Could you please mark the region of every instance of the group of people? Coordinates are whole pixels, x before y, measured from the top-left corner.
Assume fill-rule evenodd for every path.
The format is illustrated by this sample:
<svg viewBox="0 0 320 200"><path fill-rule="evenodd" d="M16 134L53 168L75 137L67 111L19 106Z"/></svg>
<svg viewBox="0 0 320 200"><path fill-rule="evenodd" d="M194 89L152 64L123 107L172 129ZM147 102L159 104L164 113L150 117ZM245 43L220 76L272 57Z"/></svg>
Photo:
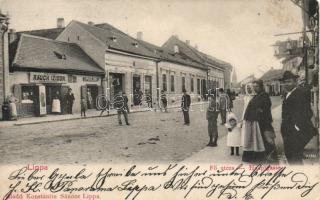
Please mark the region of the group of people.
<svg viewBox="0 0 320 200"><path fill-rule="evenodd" d="M61 96L59 91L56 91L56 93L53 98L52 103L52 113L60 114L62 113L62 109L61 108L63 104L67 106L65 112L68 114L73 114L73 106L75 98L71 88L68 88L68 92L66 93L64 97ZM64 102L62 103L61 104L62 99ZM63 103L65 102L65 104Z"/></svg>
<svg viewBox="0 0 320 200"><path fill-rule="evenodd" d="M239 149L241 146L243 150L242 159L243 162L256 163L278 163L277 152L275 141L275 132L272 125L271 102L269 95L265 92L262 80L256 80L251 86L247 85L246 90L246 94L244 98L244 108L241 122L237 122L237 117L232 113L228 114L226 126L228 130L227 140L227 144L231 149L231 156L235 153L239 156ZM282 113L281 134L283 139L284 151L286 157L289 164L303 164L303 152L305 147L312 137L318 134L318 130L314 126L311 121L312 113L310 101L310 90L303 85L298 84L298 77L289 71L285 71L281 80L287 93L283 100L282 107ZM210 100L209 106L207 110L209 141L208 146L217 146L218 135L217 122L218 115L220 112L222 124L226 122L224 118L225 114L225 110L221 109L221 105L224 105L228 100L228 98L221 99L225 95L220 95L219 101L214 95Z"/></svg>

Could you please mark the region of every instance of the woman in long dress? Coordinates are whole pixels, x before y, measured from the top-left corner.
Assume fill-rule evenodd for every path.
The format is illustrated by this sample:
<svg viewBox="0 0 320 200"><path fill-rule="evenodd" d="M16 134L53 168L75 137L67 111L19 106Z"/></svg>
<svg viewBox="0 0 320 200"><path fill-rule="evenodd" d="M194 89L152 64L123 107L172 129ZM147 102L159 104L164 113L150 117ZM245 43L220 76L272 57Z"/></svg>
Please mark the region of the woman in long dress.
<svg viewBox="0 0 320 200"><path fill-rule="evenodd" d="M245 108L245 111L243 116L242 137L243 152L242 161L247 162L256 163L260 163L265 161L267 151L265 150L269 148L271 142L266 140L270 138L270 135L267 139L264 134L267 133L269 134L274 132L272 125L271 105L271 101L267 93L263 89L263 81L256 81L253 83L253 87L256 94L253 96Z"/></svg>

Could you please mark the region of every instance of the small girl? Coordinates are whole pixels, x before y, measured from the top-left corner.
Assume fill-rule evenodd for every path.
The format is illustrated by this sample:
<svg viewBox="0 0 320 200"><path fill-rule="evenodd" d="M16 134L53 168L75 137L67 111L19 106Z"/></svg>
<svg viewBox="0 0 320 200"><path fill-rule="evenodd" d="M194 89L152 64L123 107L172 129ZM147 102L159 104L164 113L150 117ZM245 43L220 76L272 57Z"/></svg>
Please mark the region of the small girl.
<svg viewBox="0 0 320 200"><path fill-rule="evenodd" d="M234 155L234 149L236 149L236 155L239 156L239 148L241 145L241 131L239 127L237 127L237 118L234 113L230 113L228 116L228 120L226 126L228 130L227 141L227 146L230 147L231 147L231 155Z"/></svg>
<svg viewBox="0 0 320 200"><path fill-rule="evenodd" d="M84 117L86 117L87 103L86 99L83 97L81 99L81 118L84 113Z"/></svg>

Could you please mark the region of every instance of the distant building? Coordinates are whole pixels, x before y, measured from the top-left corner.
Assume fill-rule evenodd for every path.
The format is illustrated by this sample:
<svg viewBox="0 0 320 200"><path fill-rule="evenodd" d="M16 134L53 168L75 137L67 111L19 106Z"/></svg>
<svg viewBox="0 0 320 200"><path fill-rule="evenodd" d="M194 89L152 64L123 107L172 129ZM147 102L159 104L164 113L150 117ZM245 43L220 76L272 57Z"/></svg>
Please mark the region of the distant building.
<svg viewBox="0 0 320 200"><path fill-rule="evenodd" d="M202 94L209 89L222 88L231 88L231 73L233 68L231 64L199 51L197 47L190 46L190 41L183 42L176 36L172 36L161 46L165 49L173 49L175 48L179 50L177 53L186 59L188 59L198 63L204 66L208 71L207 77L203 77L200 81Z"/></svg>
<svg viewBox="0 0 320 200"><path fill-rule="evenodd" d="M234 88L238 86L238 84L236 72L235 68L233 68L232 74L231 87Z"/></svg>
<svg viewBox="0 0 320 200"><path fill-rule="evenodd" d="M283 75L283 70L281 69L274 69L272 68L264 74L262 76L260 79L263 80L264 84L265 91L271 96L277 96L282 94L283 92L283 87L280 83L279 79L281 79Z"/></svg>

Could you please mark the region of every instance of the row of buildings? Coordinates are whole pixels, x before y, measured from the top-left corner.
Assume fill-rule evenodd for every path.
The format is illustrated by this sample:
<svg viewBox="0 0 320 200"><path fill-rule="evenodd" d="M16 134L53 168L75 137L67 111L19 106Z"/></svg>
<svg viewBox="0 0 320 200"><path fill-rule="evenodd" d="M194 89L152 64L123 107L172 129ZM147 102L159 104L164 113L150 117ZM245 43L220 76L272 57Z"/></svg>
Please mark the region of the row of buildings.
<svg viewBox="0 0 320 200"><path fill-rule="evenodd" d="M116 92L120 90L124 91L129 97L129 105L134 106L141 103L135 99L142 94L155 105L159 97L160 90L164 90L167 94L169 99L173 101L177 94L181 94L183 87L187 90L195 100L204 98L209 89L220 88L230 88L232 65L202 52L190 45L190 41L181 41L177 35L172 36L160 47L143 40L143 33L138 31L136 39L107 23L96 24L92 22L84 23L77 21L72 21L65 27L63 18L57 18L57 28L17 32L8 28L8 18L1 14L1 54L0 103L3 103L5 98L11 94L18 99L17 107L19 116L47 115L51 113L51 102L58 95L63 105L66 94L70 87L75 96L74 111L80 112L80 99L89 97L94 100L100 95L106 95L112 100ZM96 100L91 108L96 108ZM66 110L62 105L62 113Z"/></svg>

